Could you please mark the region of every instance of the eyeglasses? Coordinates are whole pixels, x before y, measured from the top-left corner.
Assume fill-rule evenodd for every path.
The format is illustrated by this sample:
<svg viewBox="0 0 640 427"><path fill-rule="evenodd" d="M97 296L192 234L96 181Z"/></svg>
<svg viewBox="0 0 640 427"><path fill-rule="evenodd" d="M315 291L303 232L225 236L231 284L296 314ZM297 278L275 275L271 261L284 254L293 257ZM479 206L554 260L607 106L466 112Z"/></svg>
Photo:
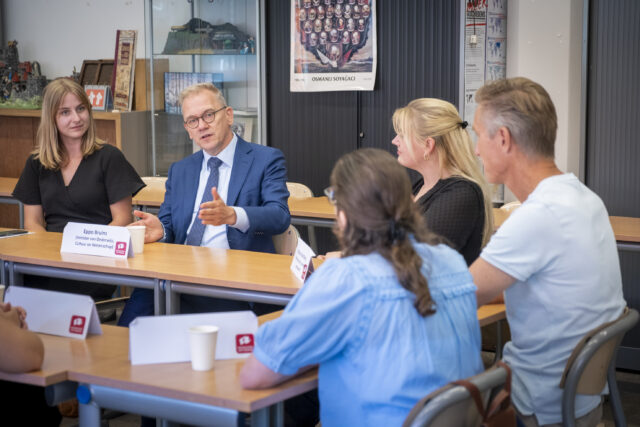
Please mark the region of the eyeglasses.
<svg viewBox="0 0 640 427"><path fill-rule="evenodd" d="M327 197L330 203L334 205L336 204L335 193L334 188L330 186L324 189L324 193Z"/></svg>
<svg viewBox="0 0 640 427"><path fill-rule="evenodd" d="M206 123L212 123L215 119L215 114L224 109L228 106L224 106L217 110L209 110L205 111L203 115L198 117L190 117L184 122L189 128L193 129L197 128L199 124L199 120L202 119Z"/></svg>

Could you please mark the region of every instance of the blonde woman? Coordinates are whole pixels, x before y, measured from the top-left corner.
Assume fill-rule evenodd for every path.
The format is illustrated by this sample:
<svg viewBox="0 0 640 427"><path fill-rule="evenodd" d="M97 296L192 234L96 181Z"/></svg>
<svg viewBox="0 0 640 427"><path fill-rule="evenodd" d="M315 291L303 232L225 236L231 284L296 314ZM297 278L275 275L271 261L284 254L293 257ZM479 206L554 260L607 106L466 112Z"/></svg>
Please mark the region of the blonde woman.
<svg viewBox="0 0 640 427"><path fill-rule="evenodd" d="M431 98L421 98L412 101L406 106L395 111L392 119L396 135L391 143L397 147L398 161L404 166L420 173L421 177L414 185L413 190L414 201L422 212L431 231L445 238L453 248L462 254L469 265L477 258L482 247L488 242L493 230L493 216L489 188L482 174L467 129L467 122L463 121L453 105L443 100Z"/></svg>
<svg viewBox="0 0 640 427"><path fill-rule="evenodd" d="M24 204L25 228L33 232L47 231L62 232L68 222L74 222L116 225L124 226L131 222L132 197L145 185L119 149L97 139L90 103L82 87L70 79L62 78L53 81L45 88L41 119L37 134L36 148L28 159L13 193L14 197ZM80 293L88 293L91 288L81 287L77 290L71 283L60 290L70 290Z"/></svg>

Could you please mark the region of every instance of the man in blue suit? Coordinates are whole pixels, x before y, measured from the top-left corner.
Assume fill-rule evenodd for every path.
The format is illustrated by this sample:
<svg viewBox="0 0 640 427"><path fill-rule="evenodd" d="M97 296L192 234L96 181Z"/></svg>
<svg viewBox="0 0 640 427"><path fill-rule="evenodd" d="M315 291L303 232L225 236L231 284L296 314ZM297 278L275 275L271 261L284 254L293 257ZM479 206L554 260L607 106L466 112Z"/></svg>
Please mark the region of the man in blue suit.
<svg viewBox="0 0 640 427"><path fill-rule="evenodd" d="M133 213L142 219L136 223L146 226L145 242L162 242L265 252L274 252L272 236L284 232L291 222L287 201L289 194L286 185L286 169L284 155L276 149L246 142L232 132L233 110L228 106L221 92L212 83L201 83L185 89L180 96L185 127L190 137L202 150L172 165L169 170L164 201L157 216L139 211ZM249 303L181 295L181 312L245 310L250 308ZM136 316L153 314L153 294L150 290L135 289L118 323L127 326Z"/></svg>

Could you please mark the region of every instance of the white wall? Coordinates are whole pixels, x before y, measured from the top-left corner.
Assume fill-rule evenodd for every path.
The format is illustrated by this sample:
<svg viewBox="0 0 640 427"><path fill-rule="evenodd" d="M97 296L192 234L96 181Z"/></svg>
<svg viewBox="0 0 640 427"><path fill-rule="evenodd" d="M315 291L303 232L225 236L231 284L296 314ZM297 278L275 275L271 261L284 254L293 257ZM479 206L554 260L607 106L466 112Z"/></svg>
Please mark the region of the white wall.
<svg viewBox="0 0 640 427"><path fill-rule="evenodd" d="M144 17L144 0L4 0L4 26L3 31L5 41L17 40L19 53L21 61L39 61L41 70L49 79L71 75L74 65L79 73L84 59L114 59L116 30L138 30L136 58L145 58Z"/></svg>
<svg viewBox="0 0 640 427"><path fill-rule="evenodd" d="M581 56L582 48L582 24L583 0L508 0L507 57L507 77L525 76L541 84L549 93L555 105L558 118L558 129L555 152L556 162L561 170L579 175L581 166L579 161L580 149Z"/></svg>

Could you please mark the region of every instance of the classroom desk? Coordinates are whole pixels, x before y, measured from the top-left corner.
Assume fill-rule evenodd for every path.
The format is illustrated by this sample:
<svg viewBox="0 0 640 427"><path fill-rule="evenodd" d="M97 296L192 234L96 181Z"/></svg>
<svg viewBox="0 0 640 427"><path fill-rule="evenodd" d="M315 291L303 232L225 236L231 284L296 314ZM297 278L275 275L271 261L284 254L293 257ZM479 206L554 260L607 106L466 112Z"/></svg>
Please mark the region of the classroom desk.
<svg viewBox="0 0 640 427"><path fill-rule="evenodd" d="M615 234L618 248L620 250L640 252L640 218L610 216L610 221Z"/></svg>
<svg viewBox="0 0 640 427"><path fill-rule="evenodd" d="M24 208L23 204L12 196L12 193L18 181L18 178L0 177L0 203L10 204L14 204L18 205L19 209L19 227L24 229Z"/></svg>
<svg viewBox="0 0 640 427"><path fill-rule="evenodd" d="M101 407L184 423L200 425L211 424L213 420L219 420L221 425L236 425L248 413L252 414L251 425L283 425L283 401L317 387L317 371L313 370L273 388L265 390L245 390L241 388L238 378L244 359L217 360L214 370L206 372L196 372L192 370L189 362L131 366L128 357L129 329L102 324L103 335L88 335L86 340L81 340L40 334L45 346L45 359L41 370L23 374L9 374L0 372L0 379L46 387L53 391L56 385L62 390L51 402L61 402L76 393L80 401L80 426L99 426ZM484 325L503 319L505 314L504 304L482 306L478 311L479 323ZM278 317L281 311L259 317L260 324Z"/></svg>
<svg viewBox="0 0 640 427"><path fill-rule="evenodd" d="M291 256L234 250L229 250L160 243L146 244L143 253L127 259L118 259L86 255L60 253L62 234L45 232L0 239L0 258L3 262L8 285L21 285L20 275L29 274L101 283L139 287L154 290L156 314L164 312L164 301L168 301L167 312L172 313L177 309L176 293L184 293L253 302L286 305L301 285L290 269Z"/></svg>

